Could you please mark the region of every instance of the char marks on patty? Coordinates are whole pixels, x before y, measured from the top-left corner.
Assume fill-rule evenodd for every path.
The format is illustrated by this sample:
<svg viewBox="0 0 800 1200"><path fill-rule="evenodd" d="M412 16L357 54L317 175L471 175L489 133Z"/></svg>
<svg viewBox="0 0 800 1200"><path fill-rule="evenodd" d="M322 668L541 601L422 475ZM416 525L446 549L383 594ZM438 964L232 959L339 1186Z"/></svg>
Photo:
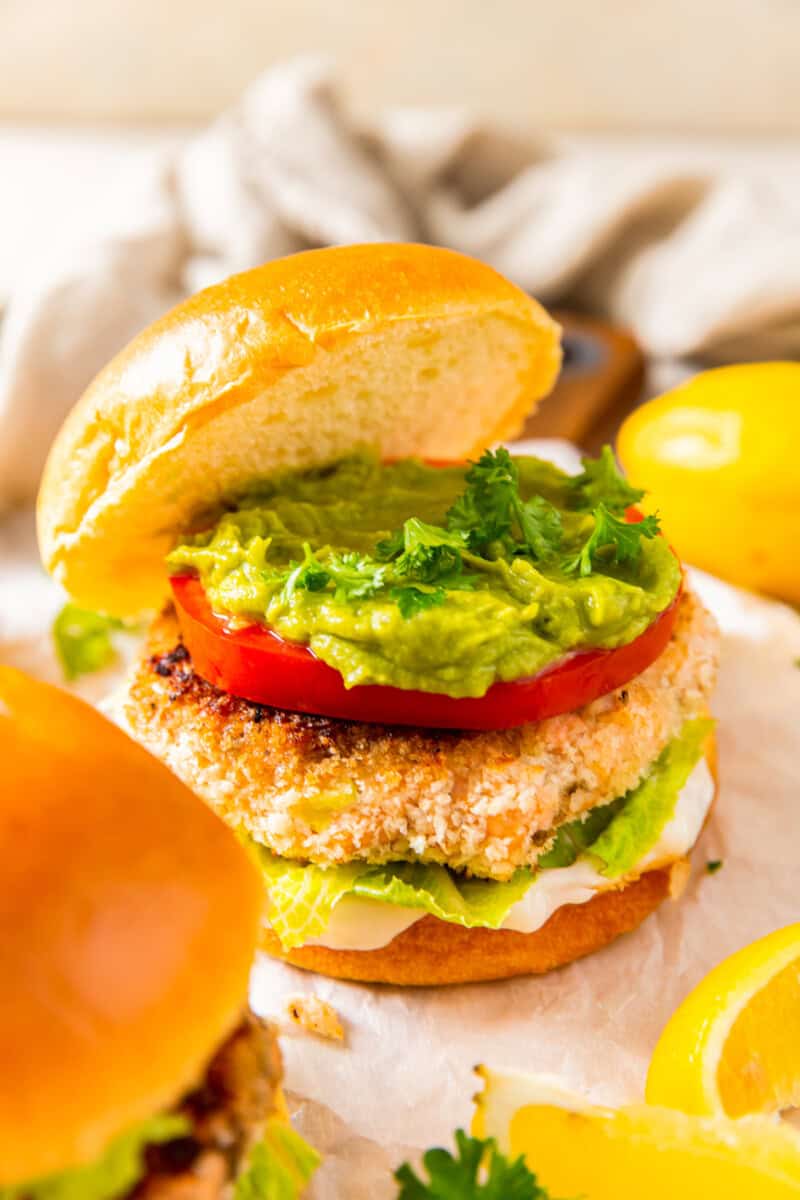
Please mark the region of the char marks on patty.
<svg viewBox="0 0 800 1200"><path fill-rule="evenodd" d="M246 828L256 840L283 856L329 865L360 859L377 864L399 860L439 862L486 877L507 879L517 867L534 863L558 825L610 801L635 786L685 721L704 712L716 677L718 638L715 622L689 590L684 594L672 639L655 663L620 689L575 712L501 732L465 732L382 726L286 712L247 702L216 689L194 673L172 609L157 618L122 703L122 716L135 736L160 757L230 823Z"/></svg>

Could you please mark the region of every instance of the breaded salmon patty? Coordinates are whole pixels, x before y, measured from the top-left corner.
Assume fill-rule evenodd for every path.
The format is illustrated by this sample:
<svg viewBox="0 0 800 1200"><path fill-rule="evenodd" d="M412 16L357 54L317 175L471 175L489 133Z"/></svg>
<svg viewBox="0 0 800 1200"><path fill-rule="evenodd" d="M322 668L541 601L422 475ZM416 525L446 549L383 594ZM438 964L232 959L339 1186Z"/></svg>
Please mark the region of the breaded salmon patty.
<svg viewBox="0 0 800 1200"><path fill-rule="evenodd" d="M716 674L718 637L715 622L695 596L685 592L671 642L653 664L624 687L579 710L505 731L461 732L380 726L292 713L249 703L220 691L195 674L172 610L166 611L152 627L145 653L134 672L120 713L133 733L230 823L246 828L256 840L281 856L323 864L339 864L357 860L378 864L402 860L434 862L504 881L520 866L533 864L550 843L558 826L633 789L686 720L705 712Z"/></svg>

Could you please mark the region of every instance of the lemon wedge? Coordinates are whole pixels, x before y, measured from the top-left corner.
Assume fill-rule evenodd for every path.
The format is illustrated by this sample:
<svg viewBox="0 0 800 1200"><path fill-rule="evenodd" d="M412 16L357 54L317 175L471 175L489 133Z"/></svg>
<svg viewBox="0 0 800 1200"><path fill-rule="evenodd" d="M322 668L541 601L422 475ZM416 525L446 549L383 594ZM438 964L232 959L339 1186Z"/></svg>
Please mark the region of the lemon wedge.
<svg viewBox="0 0 800 1200"><path fill-rule="evenodd" d="M723 1113L734 1117L757 1112L773 1112L800 1105L800 923L779 930L737 952L714 968L678 1008L661 1035L652 1059L647 1080L646 1097L649 1102L697 1114Z"/></svg>
<svg viewBox="0 0 800 1200"><path fill-rule="evenodd" d="M724 1196L726 1200L784 1200L800 1196L800 1136L789 1127L764 1116L751 1116L734 1121L724 1117L693 1117L670 1109L640 1105L617 1109L595 1106L546 1079L534 1076L498 1074L478 1067L485 1088L476 1098L475 1135L495 1137L503 1153L512 1157L522 1154L542 1187L553 1197L580 1196L586 1200L701 1200Z"/></svg>

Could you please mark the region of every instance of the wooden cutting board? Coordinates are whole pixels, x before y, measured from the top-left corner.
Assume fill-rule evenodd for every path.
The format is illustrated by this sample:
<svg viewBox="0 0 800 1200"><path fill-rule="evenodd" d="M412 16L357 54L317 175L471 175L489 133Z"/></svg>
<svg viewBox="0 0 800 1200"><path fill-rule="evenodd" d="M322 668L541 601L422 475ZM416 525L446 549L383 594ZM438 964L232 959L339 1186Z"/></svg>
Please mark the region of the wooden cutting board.
<svg viewBox="0 0 800 1200"><path fill-rule="evenodd" d="M644 381L645 358L637 342L627 330L593 318L570 312L556 311L552 314L563 327L564 366L554 391L541 402L537 412L526 421L522 437L564 437L591 452L597 452L604 443L612 440L622 420L640 400Z"/></svg>

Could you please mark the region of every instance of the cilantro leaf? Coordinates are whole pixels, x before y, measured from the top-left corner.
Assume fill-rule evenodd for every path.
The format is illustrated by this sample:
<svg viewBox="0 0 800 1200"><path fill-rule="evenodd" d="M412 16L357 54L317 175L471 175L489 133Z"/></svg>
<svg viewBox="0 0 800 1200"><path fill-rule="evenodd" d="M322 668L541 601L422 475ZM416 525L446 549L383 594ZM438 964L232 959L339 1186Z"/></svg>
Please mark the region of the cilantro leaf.
<svg viewBox="0 0 800 1200"><path fill-rule="evenodd" d="M620 565L637 562L641 552L642 538L654 538L658 533L660 528L657 515L648 516L637 522L631 522L618 518L601 503L593 511L594 529L579 551L562 561L562 568L566 574L578 574L588 576L595 566L605 566L615 563Z"/></svg>
<svg viewBox="0 0 800 1200"><path fill-rule="evenodd" d="M480 551L498 542L509 553L528 553L539 560L548 557L560 546L562 534L561 517L556 507L540 495L523 502L519 490L519 472L516 464L507 450L502 447L495 451L486 451L477 462L472 464L465 477L467 488L447 513L448 529L462 532L467 537L469 548Z"/></svg>
<svg viewBox="0 0 800 1200"><path fill-rule="evenodd" d="M337 600L366 598L373 595L383 587L386 581L386 568L378 564L372 559L353 551L340 554L332 554L325 562L325 568L335 585L335 596Z"/></svg>
<svg viewBox="0 0 800 1200"><path fill-rule="evenodd" d="M387 562L403 552L404 548L404 526L399 529L394 531L388 538L377 543L375 549L375 556L378 561Z"/></svg>
<svg viewBox="0 0 800 1200"><path fill-rule="evenodd" d="M459 554L467 548L467 540L463 533L426 523L418 518L409 518L404 524L402 531L402 548L406 554L410 554L422 548L447 548Z"/></svg>
<svg viewBox="0 0 800 1200"><path fill-rule="evenodd" d="M444 588L471 588L475 582L464 574L463 554L467 548L467 540L463 533L428 524L417 518L410 518L388 539L378 544L376 554L390 566L393 577L438 586L435 592L429 593L412 586L394 588L390 594L399 601L404 617L445 599Z"/></svg>
<svg viewBox="0 0 800 1200"><path fill-rule="evenodd" d="M522 1156L511 1162L500 1153L495 1140L470 1137L461 1129L455 1133L457 1157L442 1148L430 1149L423 1157L423 1164L429 1178L426 1184L406 1162L395 1173L395 1179L401 1185L397 1200L548 1200L548 1193L538 1185L536 1178L526 1165Z"/></svg>
<svg viewBox="0 0 800 1200"><path fill-rule="evenodd" d="M446 589L440 586L431 591L426 591L413 586L391 588L390 596L397 604L404 619L408 619L420 612L443 603L446 598Z"/></svg>
<svg viewBox="0 0 800 1200"><path fill-rule="evenodd" d="M283 585L285 594L290 597L295 590L322 591L332 583L336 600L346 600L370 597L385 585L386 568L368 557L354 552L332 553L321 563L308 543L303 543L304 559L302 563L293 565Z"/></svg>
<svg viewBox="0 0 800 1200"><path fill-rule="evenodd" d="M485 451L477 462L472 463L465 477L466 489L447 513L447 528L467 535L470 548L479 549L498 541L506 541L511 530L513 511L513 497L518 495L518 470L508 451L502 447L495 451Z"/></svg>
<svg viewBox="0 0 800 1200"><path fill-rule="evenodd" d="M292 565L283 585L286 596L290 597L295 590L321 591L332 586L336 600L352 600L370 597L400 577L408 579L410 583L391 587L388 594L398 605L402 616L406 619L424 610L443 603L446 597L446 587L472 587L472 580L464 576L461 552L465 547L464 537L412 518L386 542L380 544L383 561L355 552L326 552L321 560L306 542L303 547L305 557L301 563ZM431 589L414 586L415 583L437 585Z"/></svg>
<svg viewBox="0 0 800 1200"><path fill-rule="evenodd" d="M55 619L52 630L55 646L65 677L69 681L75 680L82 675L98 671L115 661L117 654L111 635L126 628L122 621L87 610L68 601L62 608Z"/></svg>
<svg viewBox="0 0 800 1200"><path fill-rule="evenodd" d="M462 551L466 549L466 540L462 534L445 530L425 523L416 518L410 518L403 526L403 551L393 565L398 574L415 578L421 582L432 583L445 576L458 575L462 569Z"/></svg>
<svg viewBox="0 0 800 1200"><path fill-rule="evenodd" d="M330 581L329 573L318 560L308 543L304 543L304 561L299 564L293 564L284 585L285 592L288 597L297 589L312 591L319 591L324 589Z"/></svg>
<svg viewBox="0 0 800 1200"><path fill-rule="evenodd" d="M535 496L530 499L517 505L515 511L527 546L535 558L542 560L547 558L559 548L562 538L562 520L558 509L543 497Z"/></svg>
<svg viewBox="0 0 800 1200"><path fill-rule="evenodd" d="M574 509L590 511L602 503L607 510L616 514L623 513L625 509L641 500L644 495L644 491L631 486L618 469L612 449L609 445L605 445L597 459L585 457L581 460L583 468L582 473L572 478L570 485L571 504Z"/></svg>
<svg viewBox="0 0 800 1200"><path fill-rule="evenodd" d="M321 591L328 585L330 577L325 569L316 557L309 544L303 543L304 559L301 563L291 563L289 572L283 584L283 590L286 597L291 597L296 590Z"/></svg>

